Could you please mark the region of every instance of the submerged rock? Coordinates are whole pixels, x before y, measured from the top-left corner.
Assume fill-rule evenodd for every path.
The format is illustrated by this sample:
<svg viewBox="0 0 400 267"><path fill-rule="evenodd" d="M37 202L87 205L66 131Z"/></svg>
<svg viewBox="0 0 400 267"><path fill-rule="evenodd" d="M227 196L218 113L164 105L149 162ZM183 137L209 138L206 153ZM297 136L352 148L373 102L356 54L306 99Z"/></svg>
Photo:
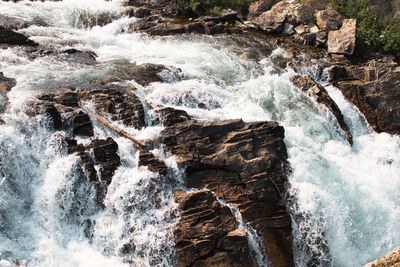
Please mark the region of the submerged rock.
<svg viewBox="0 0 400 267"><path fill-rule="evenodd" d="M33 46L37 46L38 44L31 40L29 38L22 34L5 28L1 26L0 27L0 46L1 44L10 45L16 45Z"/></svg>
<svg viewBox="0 0 400 267"><path fill-rule="evenodd" d="M186 167L186 186L190 188L208 189L227 202L236 205L241 213L245 222L249 223L258 233L263 241L269 259L274 266L293 266L291 220L285 206L284 196L289 168L284 140L284 129L276 123L270 122L244 123L240 120L205 122L190 120L166 128L161 134L159 141L165 145L167 150L177 157L177 162ZM196 209L196 202L188 202L193 204L192 209ZM187 239L188 245L193 241ZM200 228L204 231L208 231L207 228Z"/></svg>
<svg viewBox="0 0 400 267"><path fill-rule="evenodd" d="M8 78L3 75L4 74L0 72L0 113L4 112L5 109L8 101L7 94L16 84L16 80L12 78Z"/></svg>
<svg viewBox="0 0 400 267"><path fill-rule="evenodd" d="M347 140L351 145L353 142L353 138L349 128L344 119L343 115L340 110L338 106L334 101L329 95L325 88L316 82L307 75L301 76L296 76L291 79L292 83L299 89L317 102L324 106L326 108L335 116L337 121L339 125L343 131Z"/></svg>

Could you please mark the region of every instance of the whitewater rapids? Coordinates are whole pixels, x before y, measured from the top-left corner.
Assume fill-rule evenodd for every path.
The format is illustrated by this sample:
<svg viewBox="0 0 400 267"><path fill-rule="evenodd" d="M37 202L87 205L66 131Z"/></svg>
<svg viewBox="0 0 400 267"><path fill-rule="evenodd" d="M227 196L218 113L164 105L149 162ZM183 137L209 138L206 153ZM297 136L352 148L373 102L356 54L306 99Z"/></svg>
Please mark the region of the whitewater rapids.
<svg viewBox="0 0 400 267"><path fill-rule="evenodd" d="M285 55L284 50L278 48L270 55L258 61L247 60L234 53L226 40L231 37L151 37L138 33L126 34L127 26L135 19L124 16L120 1L84 0L65 0L61 2L0 2L0 14L28 20L40 19L46 26L31 26L20 31L43 46L58 49L74 48L97 53L99 63L122 58L130 62L164 64L180 68L188 79L166 84L154 83L147 87L136 85L143 100L158 105L183 109L196 119L227 119L240 118L246 121L275 120L285 127L285 140L293 172L289 178L289 208L292 212L295 242L295 260L297 266L305 266L311 250L319 251L319 247L304 248L304 243L315 244L314 240L325 239L330 252L318 251L329 266L360 266L386 253L400 244L400 137L374 132L356 108L346 101L340 91L329 85L327 91L339 106L354 137L354 145L350 146L343 137L333 116L329 114L294 88L289 79L295 74L291 68L282 73L275 73L271 57ZM138 266L173 266L173 230L178 218L172 192L179 186L182 173L172 156L165 161L175 171L174 182L170 184L154 184L154 174L138 165L137 152L124 138L116 138L122 163L114 176L106 197L104 210L100 210L89 196L93 190L88 183L76 185L76 167L79 157L64 154L57 142L57 136L48 129L45 117L29 118L24 112L24 102L35 94L67 86L77 86L100 78L112 70L61 61L51 56L32 58L19 47L0 50L0 72L17 80L17 84L8 95L10 103L0 128L0 266L6 266L11 258L32 267L107 266L128 266L127 261ZM156 126L150 126L140 131L125 127L126 131L142 140L155 138L163 128ZM137 246L137 253L126 258L118 253L129 235ZM103 26L87 27L81 18L97 19L106 16L113 21ZM148 190L156 185L162 193L162 202L160 208L150 204L152 196ZM89 236L83 229L88 220L96 221ZM95 126L95 137L105 137L110 134ZM193 99L205 104L207 109L199 109ZM80 214L70 213L73 209L83 209ZM187 101L182 101L182 95L190 96Z"/></svg>

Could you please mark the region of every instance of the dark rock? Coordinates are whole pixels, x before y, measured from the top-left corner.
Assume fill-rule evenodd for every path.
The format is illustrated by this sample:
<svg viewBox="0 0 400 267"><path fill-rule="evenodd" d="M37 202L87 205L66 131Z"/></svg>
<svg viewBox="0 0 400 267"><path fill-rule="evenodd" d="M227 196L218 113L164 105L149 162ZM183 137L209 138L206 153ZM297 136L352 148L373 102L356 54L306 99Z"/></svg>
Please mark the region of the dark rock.
<svg viewBox="0 0 400 267"><path fill-rule="evenodd" d="M29 38L22 34L5 28L1 26L0 27L0 44L13 45L18 45L33 46L37 46L38 44L31 40Z"/></svg>
<svg viewBox="0 0 400 267"><path fill-rule="evenodd" d="M319 103L329 110L335 117L340 127L343 131L347 140L351 145L353 142L353 138L349 128L347 124L345 123L343 115L337 105L329 95L325 88L316 82L307 75L302 76L296 76L291 79L292 83L300 90Z"/></svg>
<svg viewBox="0 0 400 267"><path fill-rule="evenodd" d="M337 65L334 65L328 68L328 81L331 82L340 81L340 80L348 78L349 76L345 67Z"/></svg>
<svg viewBox="0 0 400 267"><path fill-rule="evenodd" d="M101 113L105 112L111 114L111 120L120 120L125 124L123 125L134 127L140 129L145 126L145 117L144 108L140 100L133 91L120 86L114 85L108 85L103 89L99 89L87 91L80 91L82 99L86 100L90 100L94 102L94 105L97 112Z"/></svg>
<svg viewBox="0 0 400 267"><path fill-rule="evenodd" d="M161 174L162 175L166 175L168 170L168 169L164 162L163 161L156 158L153 153L150 152L146 149L142 149L139 153L139 164L143 166L147 166L150 171Z"/></svg>
<svg viewBox="0 0 400 267"><path fill-rule="evenodd" d="M168 108L163 108L157 111L157 112L161 118L161 123L165 125L166 126L171 126L175 124L190 120L190 116L188 115L186 111L174 109L175 108L166 107Z"/></svg>
<svg viewBox="0 0 400 267"><path fill-rule="evenodd" d="M398 104L400 97L400 67L389 67L385 64L382 64L385 70L380 72L378 67L372 68L377 79L371 81L367 81L359 79L351 80L348 79L336 82L335 85L342 91L346 98L350 100L365 116L369 124L378 132L384 132L400 135L400 105Z"/></svg>
<svg viewBox="0 0 400 267"><path fill-rule="evenodd" d="M163 82L175 79L179 79L181 75L181 70L173 67L168 67L163 65L146 63L147 64L135 65L129 68L126 72L127 76L131 79L134 79L135 81L143 86L146 86L154 82Z"/></svg>
<svg viewBox="0 0 400 267"><path fill-rule="evenodd" d="M78 135L91 137L94 133L93 132L93 126L91 121L90 116L82 111L75 111L70 115L72 116L73 134Z"/></svg>
<svg viewBox="0 0 400 267"><path fill-rule="evenodd" d="M177 191L175 194L175 198L179 205L180 215L180 220L175 231L177 258L178 258L176 266L181 267L187 266L208 267L226 266L239 267L248 267L257 266L248 245L246 233L242 230L237 229L238 223L228 206L222 205L210 191L204 190L202 191L191 192Z"/></svg>
<svg viewBox="0 0 400 267"><path fill-rule="evenodd" d="M319 11L315 14L318 27L323 30L330 31L334 30L338 30L342 26L343 20L344 19L342 15L332 8L330 8L323 10Z"/></svg>
<svg viewBox="0 0 400 267"><path fill-rule="evenodd" d="M245 123L241 120L206 122L195 121L189 120L165 129L161 134L160 140L172 154L176 155L178 163L186 167L186 186L190 188L207 188L213 191L219 197L230 203L234 203L240 211L245 221L254 227L262 237L268 257L274 266L293 266L291 220L285 206L284 195L289 167L284 140L284 129L276 123L269 122ZM193 208L197 206L193 202Z"/></svg>

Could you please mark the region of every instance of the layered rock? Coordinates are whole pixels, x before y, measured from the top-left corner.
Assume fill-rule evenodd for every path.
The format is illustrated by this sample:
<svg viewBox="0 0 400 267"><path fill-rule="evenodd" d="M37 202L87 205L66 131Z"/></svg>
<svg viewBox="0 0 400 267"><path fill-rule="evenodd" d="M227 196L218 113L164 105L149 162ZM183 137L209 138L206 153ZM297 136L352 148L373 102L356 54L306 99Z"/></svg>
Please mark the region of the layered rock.
<svg viewBox="0 0 400 267"><path fill-rule="evenodd" d="M364 267L396 267L400 266L400 247L398 247L391 252L381 258L380 258L375 261L365 265Z"/></svg>
<svg viewBox="0 0 400 267"><path fill-rule="evenodd" d="M335 84L352 103L357 106L359 110L363 113L370 125L378 132L385 132L393 134L400 134L400 107L397 100L400 99L400 67L395 63L383 63L372 61L368 65L348 67L342 79L338 79Z"/></svg>
<svg viewBox="0 0 400 267"><path fill-rule="evenodd" d="M269 259L274 266L293 266L291 220L285 206L284 195L289 167L287 160L286 148L283 141L284 131L282 127L272 122L245 123L241 120L206 122L189 120L167 128L161 133L159 141L165 145L167 150L177 156L177 160L181 165L186 166L186 186L190 188L207 189L213 191L215 195L237 206L245 221L251 225L261 236ZM185 241L188 246L193 246L191 239L187 238L179 242ZM192 228L186 228L189 233ZM196 208L195 202L192 209Z"/></svg>
<svg viewBox="0 0 400 267"><path fill-rule="evenodd" d="M198 267L203 266L250 267L257 266L252 256L247 239L246 232L238 229L238 223L229 207L220 203L212 192L207 190L189 192L179 191L175 192L175 198L179 205L180 215L180 221L175 231L177 256L177 267L194 266Z"/></svg>
<svg viewBox="0 0 400 267"><path fill-rule="evenodd" d="M294 85L299 89L331 112L335 117L341 129L343 130L345 137L351 145L353 142L352 135L348 126L344 120L343 114L341 112L338 106L334 101L329 95L325 88L316 82L307 75L302 76L294 76L291 80Z"/></svg>

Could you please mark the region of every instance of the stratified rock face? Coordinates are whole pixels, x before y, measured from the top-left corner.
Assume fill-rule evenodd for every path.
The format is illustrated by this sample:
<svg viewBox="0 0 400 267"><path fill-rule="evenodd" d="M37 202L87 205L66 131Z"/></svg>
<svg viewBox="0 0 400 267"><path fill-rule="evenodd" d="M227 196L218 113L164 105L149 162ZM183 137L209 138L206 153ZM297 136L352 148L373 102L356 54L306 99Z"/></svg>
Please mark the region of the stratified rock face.
<svg viewBox="0 0 400 267"><path fill-rule="evenodd" d="M160 136L160 140L172 154L176 155L179 163L186 167L186 186L190 188L208 189L227 202L235 204L241 212L244 220L255 228L262 238L269 259L274 266L293 266L292 247L291 220L285 206L285 202L283 196L289 170L286 148L283 141L284 135L284 129L276 123L270 122L245 123L240 120L205 122L189 120L165 129ZM185 231L192 231L188 227ZM194 210L197 204L193 203Z"/></svg>
<svg viewBox="0 0 400 267"><path fill-rule="evenodd" d="M381 72L374 68L367 70L367 68L362 67L363 70L368 72L372 71L374 75L365 75L370 77L368 81L360 80L348 80L340 81L335 84L352 103L357 106L364 115L371 126L378 132L386 132L392 134L400 134L400 107L399 103L400 95L400 67L393 68L391 71L389 67L386 67L385 71ZM371 76L375 76L375 79L371 79Z"/></svg>
<svg viewBox="0 0 400 267"><path fill-rule="evenodd" d="M399 267L400 265L400 247L398 247L385 256L375 261L364 266L365 267Z"/></svg>
<svg viewBox="0 0 400 267"><path fill-rule="evenodd" d="M237 229L238 224L228 206L220 204L213 193L207 190L192 192L176 191L175 198L179 205L181 219L175 232L177 256L177 267L195 266L210 267L224 266L229 267L248 267L257 266L251 254L245 231Z"/></svg>
<svg viewBox="0 0 400 267"><path fill-rule="evenodd" d="M297 75L299 76L294 76L291 80L294 85L303 92L329 110L336 118L339 125L345 134L345 137L351 145L353 141L352 135L347 124L345 123L344 118L338 106L334 101L329 95L325 88L313 80L307 75L301 76Z"/></svg>
<svg viewBox="0 0 400 267"><path fill-rule="evenodd" d="M328 52L334 54L339 54L352 55L354 51L355 47L356 39L356 19L345 19L342 26L339 30L335 31L330 31L328 35Z"/></svg>
<svg viewBox="0 0 400 267"><path fill-rule="evenodd" d="M5 28L1 26L0 27L0 44L13 45L19 45L36 46L37 44L24 35L20 33Z"/></svg>

